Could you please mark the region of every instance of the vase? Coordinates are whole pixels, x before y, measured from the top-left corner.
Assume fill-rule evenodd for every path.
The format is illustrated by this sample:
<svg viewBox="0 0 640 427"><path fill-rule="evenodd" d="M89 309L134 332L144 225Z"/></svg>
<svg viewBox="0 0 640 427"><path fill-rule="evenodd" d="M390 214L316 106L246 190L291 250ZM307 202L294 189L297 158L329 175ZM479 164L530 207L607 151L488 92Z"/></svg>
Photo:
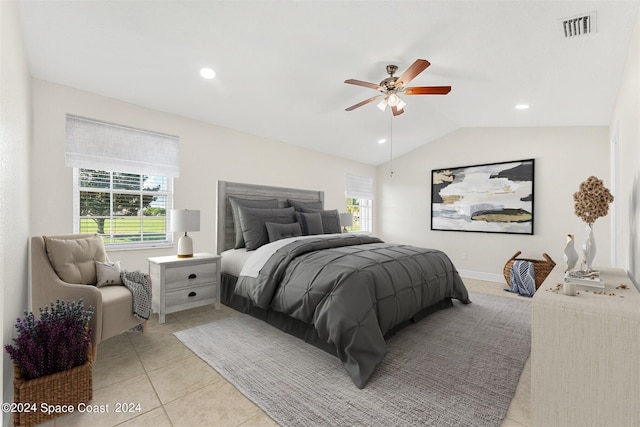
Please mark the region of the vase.
<svg viewBox="0 0 640 427"><path fill-rule="evenodd" d="M584 240L582 246L583 258L581 270L586 273L592 272L592 264L595 257L596 251L596 245L595 240L593 234L592 224L587 224L585 229L585 233Z"/></svg>
<svg viewBox="0 0 640 427"><path fill-rule="evenodd" d="M574 236L571 234L567 234L566 243L564 249L564 260L567 266L566 271L572 270L576 265L579 257L577 252L575 248Z"/></svg>

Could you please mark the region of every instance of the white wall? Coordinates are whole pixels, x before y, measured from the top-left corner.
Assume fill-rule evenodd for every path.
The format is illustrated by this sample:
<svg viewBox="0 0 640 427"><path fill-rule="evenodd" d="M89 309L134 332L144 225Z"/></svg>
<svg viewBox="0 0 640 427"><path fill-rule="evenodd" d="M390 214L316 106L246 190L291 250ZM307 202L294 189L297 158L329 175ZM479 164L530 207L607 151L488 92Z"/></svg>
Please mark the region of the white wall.
<svg viewBox="0 0 640 427"><path fill-rule="evenodd" d="M640 12L639 14L631 41L627 59L610 128L610 132L612 143L618 142L612 151L617 154L617 163L619 167L614 175L617 177L616 206L615 212L618 226L616 250L617 256L617 266L627 269L639 290L640 288L640 68L639 64L640 44Z"/></svg>
<svg viewBox="0 0 640 427"><path fill-rule="evenodd" d="M201 209L201 232L189 233L194 241L194 251L215 253L216 195L216 181L221 180L319 190L325 190L325 206L329 209L347 210L344 194L345 176L347 172L375 178L375 167L318 153L313 151L189 119L141 107L98 95L43 81L34 80L34 148L31 167L31 178L33 183L31 220L33 235L72 233L72 169L64 166L65 132L65 114L69 113L180 136L180 177L175 180L175 208ZM123 268L147 270L146 257L176 253L171 249L110 252L110 258L123 261Z"/></svg>
<svg viewBox="0 0 640 427"><path fill-rule="evenodd" d="M22 38L17 3L1 1L0 6L0 257L0 276L2 281L0 288L0 325L3 336L3 345L12 342L15 318L20 317L27 307L29 212L28 196L29 190L29 150L31 122L30 79ZM11 362L6 352L2 350L2 368L0 375L2 402L13 402L13 371ZM9 424L9 413L3 413L1 424Z"/></svg>
<svg viewBox="0 0 640 427"><path fill-rule="evenodd" d="M566 234L576 234L578 250L584 234L584 223L575 216L572 196L581 182L591 175L599 176L609 186L609 150L608 131L606 127L563 127L559 128L473 128L461 129L393 160L394 177L389 177L389 164L378 167L378 234L387 241L403 242L425 247L437 248L446 252L463 275L491 280L502 280L502 271L506 261L517 251L523 251L521 256L540 259L545 251L558 263L563 263L562 253ZM469 232L430 231L431 170L443 168L525 159L535 158L534 209L534 235L519 235ZM597 220L594 227L597 249L595 265L610 265L609 216Z"/></svg>

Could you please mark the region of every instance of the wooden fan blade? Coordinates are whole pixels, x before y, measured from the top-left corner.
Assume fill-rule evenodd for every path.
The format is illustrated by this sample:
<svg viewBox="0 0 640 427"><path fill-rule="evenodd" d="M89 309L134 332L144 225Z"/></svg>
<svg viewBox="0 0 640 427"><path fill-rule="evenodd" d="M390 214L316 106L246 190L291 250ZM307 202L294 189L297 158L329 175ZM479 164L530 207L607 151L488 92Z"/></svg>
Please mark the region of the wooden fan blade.
<svg viewBox="0 0 640 427"><path fill-rule="evenodd" d="M408 95L423 95L427 94L432 95L444 95L448 94L451 90L451 86L433 86L429 87L410 87L404 89L403 94Z"/></svg>
<svg viewBox="0 0 640 427"><path fill-rule="evenodd" d="M392 107L392 112L394 116L397 116L404 113L404 109L399 109L395 106Z"/></svg>
<svg viewBox="0 0 640 427"><path fill-rule="evenodd" d="M349 107L344 110L347 111L351 111L362 106L374 101L375 100L381 97L383 95L377 95L354 105Z"/></svg>
<svg viewBox="0 0 640 427"><path fill-rule="evenodd" d="M430 64L427 60L421 59L417 59L398 79L396 82L396 87L404 86L407 84L428 67Z"/></svg>
<svg viewBox="0 0 640 427"><path fill-rule="evenodd" d="M353 79L349 79L344 81L344 83L356 85L366 87L377 90L382 90L382 87L377 84L362 81Z"/></svg>

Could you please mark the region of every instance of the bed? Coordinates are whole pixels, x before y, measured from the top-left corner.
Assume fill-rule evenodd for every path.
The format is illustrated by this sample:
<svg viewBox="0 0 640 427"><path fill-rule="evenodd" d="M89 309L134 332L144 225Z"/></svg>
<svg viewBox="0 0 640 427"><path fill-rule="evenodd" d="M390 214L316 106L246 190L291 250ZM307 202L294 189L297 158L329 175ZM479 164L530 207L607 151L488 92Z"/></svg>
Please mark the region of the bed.
<svg viewBox="0 0 640 427"><path fill-rule="evenodd" d="M324 192L219 181L217 203L217 248L222 257L222 303L235 309L261 319L282 330L339 357L356 386L363 388L386 353L386 339L408 324L418 321L434 311L452 306L452 298L469 303L468 293L452 262L442 251L405 245L386 243L376 237L363 234L340 233L339 223L335 226L337 211L324 209Z"/></svg>

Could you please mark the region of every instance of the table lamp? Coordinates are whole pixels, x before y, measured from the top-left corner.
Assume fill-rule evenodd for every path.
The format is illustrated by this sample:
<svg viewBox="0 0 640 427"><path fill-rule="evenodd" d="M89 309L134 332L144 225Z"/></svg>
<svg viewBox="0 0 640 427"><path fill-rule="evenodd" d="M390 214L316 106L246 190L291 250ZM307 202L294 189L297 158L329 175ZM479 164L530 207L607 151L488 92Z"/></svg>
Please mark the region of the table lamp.
<svg viewBox="0 0 640 427"><path fill-rule="evenodd" d="M346 233L348 232L347 227L352 227L353 225L353 215L350 213L340 213L340 223L343 227L342 233Z"/></svg>
<svg viewBox="0 0 640 427"><path fill-rule="evenodd" d="M200 230L200 210L185 210L172 209L170 218L171 220L171 231L176 232L184 232L184 235L181 236L178 242L178 250L177 254L178 258L187 258L193 256L193 243L191 238L187 234L187 232Z"/></svg>

